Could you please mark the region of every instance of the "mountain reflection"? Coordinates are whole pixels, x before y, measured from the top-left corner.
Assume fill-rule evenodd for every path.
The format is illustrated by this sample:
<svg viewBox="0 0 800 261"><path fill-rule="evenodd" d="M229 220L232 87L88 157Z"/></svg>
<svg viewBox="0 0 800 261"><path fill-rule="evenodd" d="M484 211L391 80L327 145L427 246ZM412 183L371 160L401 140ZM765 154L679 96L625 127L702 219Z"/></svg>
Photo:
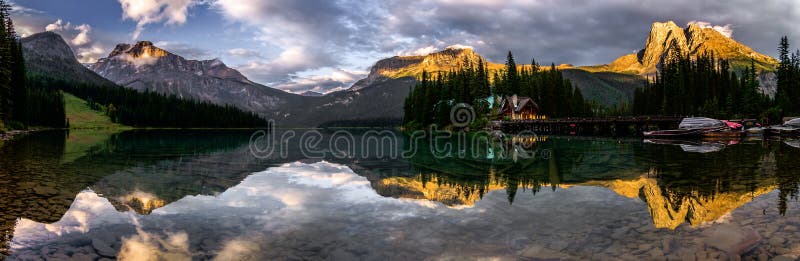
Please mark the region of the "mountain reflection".
<svg viewBox="0 0 800 261"><path fill-rule="evenodd" d="M472 208L491 192L504 193L505 201L513 207L523 197L535 198L542 193L557 198L564 190L602 188L612 191L620 197L638 200L647 206L652 227L674 229L686 224L695 227L721 220L735 210L768 193L777 192L776 202L762 211L785 215L790 201L797 200L800 178L797 174L799 150L793 141L773 141L751 140L736 144L726 143L722 149L702 153L686 152L685 147L623 139L564 137L541 137L482 144L475 150L448 157L433 157L426 143L412 144L403 139L403 146L419 146L418 153L409 159L388 160L372 156L358 159L334 157L313 160L305 159L293 143L287 158L262 160L251 156L247 145L251 132L132 131L120 133L97 134L52 132L38 133L9 142L0 147L0 254L7 255L14 235L21 222L48 224L67 219L81 220L80 216L66 217L68 211L76 209L76 197L90 198L119 213L135 215L151 215L160 209L169 209L173 203L197 196L217 197L244 183L253 173L288 163L315 163L323 160L339 167L314 170L323 173L352 172L367 181L356 180L348 175L347 183L332 182L316 189L357 185L359 192L340 195L356 198L371 194L363 190L364 185L382 197L427 200L455 209ZM311 185L305 192L290 191L278 196L286 206L309 204L290 196L315 192ZM314 184L314 177L297 177L285 174L296 182ZM248 204L248 198L241 198L236 204ZM87 140L83 136L102 137ZM265 193L263 187L254 192ZM534 155L531 159L520 155Z"/></svg>
<svg viewBox="0 0 800 261"><path fill-rule="evenodd" d="M662 144L607 139L563 138L541 139L529 148L531 153L549 151L551 157L509 162L496 161L487 164L484 158L438 158L421 153L410 160L417 175L410 177L388 177L372 183L380 195L395 197L420 198L441 202L449 206L472 205L490 191L505 190L512 205L520 190L534 195L543 188L564 189L574 186L596 186L608 188L625 197L639 198L648 204L654 225L659 228L674 229L685 222L695 226L714 221L757 197L776 190L780 191L776 209L782 215L786 213L787 200L796 199L800 179L793 170L798 168L798 162L791 159L800 156L798 149L776 142L756 140L741 144L730 143L723 149L702 154L687 153L685 147Z"/></svg>
<svg viewBox="0 0 800 261"><path fill-rule="evenodd" d="M133 131L100 135L96 132L86 133L79 131L63 132L54 131L30 134L6 143L0 149L0 234L0 254L8 253L8 243L12 239L17 221L21 218L43 223L51 223L60 220L69 209L79 193L88 187L94 188L114 203L116 208L123 211L133 210L142 215L169 203L159 197L174 201L190 194L212 194L221 192L237 183L250 172L237 165L233 171L240 175L233 177L226 176L221 178L214 174L209 174L213 169L192 168L179 164L188 158L197 159L217 157L225 152L245 146L249 132L185 132ZM151 186L141 180L148 178L152 179ZM169 178L178 176L185 179L174 180ZM147 192L137 191L141 185ZM194 167L204 167L195 163ZM117 180L112 180L116 177L124 177ZM136 175L146 173L150 175Z"/></svg>

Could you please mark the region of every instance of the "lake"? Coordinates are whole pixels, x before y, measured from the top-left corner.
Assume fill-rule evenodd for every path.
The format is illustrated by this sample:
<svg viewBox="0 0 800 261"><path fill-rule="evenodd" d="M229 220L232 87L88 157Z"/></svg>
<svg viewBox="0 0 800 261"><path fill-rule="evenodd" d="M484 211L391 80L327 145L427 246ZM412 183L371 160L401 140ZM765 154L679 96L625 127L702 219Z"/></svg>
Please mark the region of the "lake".
<svg viewBox="0 0 800 261"><path fill-rule="evenodd" d="M789 140L762 140L682 142L590 137L524 137L460 149L460 137L450 137L439 145L391 132L396 141L363 139L378 132L360 131L353 133L294 131L155 131L136 130L114 134L100 131L38 132L6 142L0 148L0 259L17 260L65 259L94 260L114 258L138 260L168 259L173 260L206 259L229 260L306 259L354 260L485 259L728 259L797 258L800 254L800 212L797 195L800 182L800 143ZM322 143L300 139L315 136Z"/></svg>

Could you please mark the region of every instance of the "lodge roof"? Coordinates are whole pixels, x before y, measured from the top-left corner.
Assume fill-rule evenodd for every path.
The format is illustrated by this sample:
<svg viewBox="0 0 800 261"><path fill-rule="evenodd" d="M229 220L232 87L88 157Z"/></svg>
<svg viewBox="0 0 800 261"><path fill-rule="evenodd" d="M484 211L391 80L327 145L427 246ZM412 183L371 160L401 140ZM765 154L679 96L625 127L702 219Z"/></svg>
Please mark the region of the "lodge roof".
<svg viewBox="0 0 800 261"><path fill-rule="evenodd" d="M534 102L532 98L521 96L513 95L504 98L502 102L502 106L500 108L500 113L506 112L508 109L513 110L514 113L518 113L522 111L526 107L529 105L533 107L534 110L538 111L539 109L538 104Z"/></svg>

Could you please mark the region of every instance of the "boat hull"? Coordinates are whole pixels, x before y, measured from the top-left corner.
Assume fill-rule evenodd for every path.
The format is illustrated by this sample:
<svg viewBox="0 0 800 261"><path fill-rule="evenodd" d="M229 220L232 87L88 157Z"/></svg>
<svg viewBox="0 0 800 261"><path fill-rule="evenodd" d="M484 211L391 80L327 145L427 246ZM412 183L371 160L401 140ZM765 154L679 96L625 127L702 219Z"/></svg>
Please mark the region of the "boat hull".
<svg viewBox="0 0 800 261"><path fill-rule="evenodd" d="M643 136L650 138L698 138L703 136L703 130L666 130L662 131L657 131L643 132Z"/></svg>
<svg viewBox="0 0 800 261"><path fill-rule="evenodd" d="M718 137L733 138L741 137L745 136L745 132L739 131L712 131L714 132L710 132L702 133L703 137L710 137L714 138Z"/></svg>

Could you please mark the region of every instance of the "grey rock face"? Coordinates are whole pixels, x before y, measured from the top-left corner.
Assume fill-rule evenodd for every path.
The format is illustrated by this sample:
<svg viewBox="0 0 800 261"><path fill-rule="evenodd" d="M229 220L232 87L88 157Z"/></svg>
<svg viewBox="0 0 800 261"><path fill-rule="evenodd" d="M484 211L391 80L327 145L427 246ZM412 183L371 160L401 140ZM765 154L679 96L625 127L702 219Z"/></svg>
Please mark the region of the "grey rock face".
<svg viewBox="0 0 800 261"><path fill-rule="evenodd" d="M188 60L157 47L147 41L142 41L135 44L119 44L108 56L91 65L90 69L102 76L120 85L142 91L151 91L183 98L209 102L222 105L230 105L264 115L271 115L295 95L254 83L237 71L227 66L219 60Z"/></svg>

